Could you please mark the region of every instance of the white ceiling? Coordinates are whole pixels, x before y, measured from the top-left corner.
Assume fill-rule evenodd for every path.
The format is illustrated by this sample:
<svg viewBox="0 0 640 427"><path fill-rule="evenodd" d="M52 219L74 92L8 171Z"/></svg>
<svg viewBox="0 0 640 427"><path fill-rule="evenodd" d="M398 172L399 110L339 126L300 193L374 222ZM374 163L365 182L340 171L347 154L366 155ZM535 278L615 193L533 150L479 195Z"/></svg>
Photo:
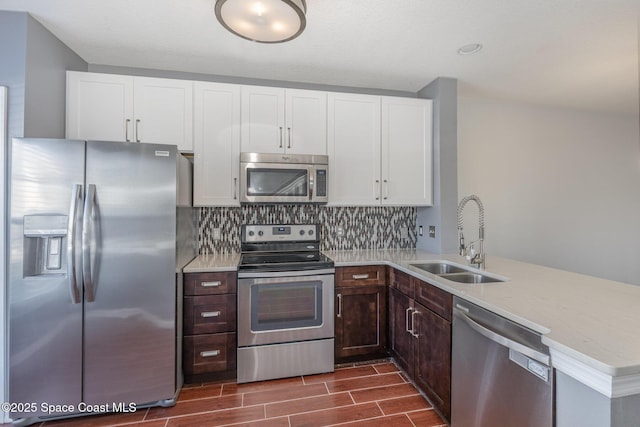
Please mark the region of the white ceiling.
<svg viewBox="0 0 640 427"><path fill-rule="evenodd" d="M232 35L220 26L213 13L214 0L0 0L0 10L26 10L90 64L98 64L323 84L417 92L436 77L453 77L459 79L459 94L466 96L480 96L618 113L638 114L638 73L640 0L307 0L307 28L299 38L284 44L269 45L250 42ZM483 43L483 50L476 55L460 56L456 52L460 46L473 42Z"/></svg>

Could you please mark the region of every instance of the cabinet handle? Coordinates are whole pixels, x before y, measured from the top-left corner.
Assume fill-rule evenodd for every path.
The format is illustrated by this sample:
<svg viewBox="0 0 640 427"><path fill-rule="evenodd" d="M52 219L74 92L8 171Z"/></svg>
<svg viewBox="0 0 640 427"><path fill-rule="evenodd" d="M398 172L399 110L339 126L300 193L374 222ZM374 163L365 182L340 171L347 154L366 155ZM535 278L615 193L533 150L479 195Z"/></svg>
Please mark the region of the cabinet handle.
<svg viewBox="0 0 640 427"><path fill-rule="evenodd" d="M201 317L205 318L218 317L220 316L221 312L219 311L214 311L210 312L201 312Z"/></svg>
<svg viewBox="0 0 640 427"><path fill-rule="evenodd" d="M129 132L129 128L131 121L130 119L126 119L125 122L125 138L126 142L130 142Z"/></svg>
<svg viewBox="0 0 640 427"><path fill-rule="evenodd" d="M406 309L405 316L405 328L407 333L413 334L411 329L409 327L409 313L411 312L412 308L413 307L409 307Z"/></svg>
<svg viewBox="0 0 640 427"><path fill-rule="evenodd" d="M204 358L209 357L214 357L220 355L220 350L212 350L210 351L204 351L200 352L200 356Z"/></svg>
<svg viewBox="0 0 640 427"><path fill-rule="evenodd" d="M375 200L379 200L380 198L380 182L379 180L375 180L375 182L377 185L377 190L375 192L376 195Z"/></svg>
<svg viewBox="0 0 640 427"><path fill-rule="evenodd" d="M352 277L352 279L357 280L365 280L369 278L369 274L353 274Z"/></svg>
<svg viewBox="0 0 640 427"><path fill-rule="evenodd" d="M141 142L140 137L139 129L139 125L141 121L140 119L136 119L136 125L135 130L136 142Z"/></svg>
<svg viewBox="0 0 640 427"><path fill-rule="evenodd" d="M388 180L385 179L383 182L384 182L385 191L385 195L384 195L383 199L386 200L388 199L389 191L389 187Z"/></svg>
<svg viewBox="0 0 640 427"><path fill-rule="evenodd" d="M283 127L281 127L283 126L279 127L280 135L280 143L279 148L283 148Z"/></svg>
<svg viewBox="0 0 640 427"><path fill-rule="evenodd" d="M288 127L288 147L290 150L292 143L292 134L291 129L292 128Z"/></svg>
<svg viewBox="0 0 640 427"><path fill-rule="evenodd" d="M411 317L411 324L412 322L411 332L410 332L413 337L418 338L419 336L419 334L415 333L414 327L415 323L414 316L421 313L420 312L416 310L412 312Z"/></svg>
<svg viewBox="0 0 640 427"><path fill-rule="evenodd" d="M214 281L210 282L201 282L201 286L204 287L217 287L221 286L222 282L220 281Z"/></svg>
<svg viewBox="0 0 640 427"><path fill-rule="evenodd" d="M234 182L233 197L234 200L237 200L237 178L234 178Z"/></svg>
<svg viewBox="0 0 640 427"><path fill-rule="evenodd" d="M341 318L342 306L342 296L341 294L337 294L338 302L338 311L336 316L337 318Z"/></svg>

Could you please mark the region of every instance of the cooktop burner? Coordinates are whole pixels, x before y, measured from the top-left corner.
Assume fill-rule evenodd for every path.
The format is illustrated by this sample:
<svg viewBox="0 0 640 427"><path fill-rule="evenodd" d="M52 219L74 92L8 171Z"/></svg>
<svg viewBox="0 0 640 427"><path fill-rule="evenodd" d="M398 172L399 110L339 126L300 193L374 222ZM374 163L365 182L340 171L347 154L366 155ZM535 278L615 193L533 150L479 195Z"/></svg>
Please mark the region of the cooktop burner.
<svg viewBox="0 0 640 427"><path fill-rule="evenodd" d="M308 224L306 225L243 225L241 232L241 245L242 253L238 270L247 271L295 271L334 268L334 264L332 260L320 252L319 224Z"/></svg>

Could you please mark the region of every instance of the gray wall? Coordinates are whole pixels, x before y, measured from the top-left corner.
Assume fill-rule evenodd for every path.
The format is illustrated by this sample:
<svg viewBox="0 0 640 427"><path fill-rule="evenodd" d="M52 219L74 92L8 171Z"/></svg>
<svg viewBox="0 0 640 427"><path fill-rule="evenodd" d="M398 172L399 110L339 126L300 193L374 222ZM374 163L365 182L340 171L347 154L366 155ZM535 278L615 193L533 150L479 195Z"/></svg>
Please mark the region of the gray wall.
<svg viewBox="0 0 640 427"><path fill-rule="evenodd" d="M459 99L458 181L460 194L476 193L484 201L486 218L486 253L613 280L640 285L640 133L638 115L619 115L463 97ZM465 227L478 221L465 219ZM465 232L465 236L476 236Z"/></svg>
<svg viewBox="0 0 640 427"><path fill-rule="evenodd" d="M588 387L562 372L556 372L556 427L638 427L640 423L640 395L625 396L611 399Z"/></svg>
<svg viewBox="0 0 640 427"><path fill-rule="evenodd" d="M433 99L434 106L433 121L433 169L434 207L418 208L417 215L417 225L423 227L424 235L417 238L417 248L436 253L452 253L457 251L457 232L456 215L458 194L457 181L457 80L449 78L438 78L417 93L419 98ZM434 238L430 237L428 232L429 226L436 226L436 234Z"/></svg>
<svg viewBox="0 0 640 427"><path fill-rule="evenodd" d="M0 59L0 85L8 87L9 100L8 105L8 135L21 137L24 133L24 107L26 70L27 14L18 12L10 12L0 11Z"/></svg>
<svg viewBox="0 0 640 427"><path fill-rule="evenodd" d="M54 137L63 138L65 134L66 70L86 71L89 65L27 13L0 11L0 85L9 86L9 137Z"/></svg>
<svg viewBox="0 0 640 427"><path fill-rule="evenodd" d="M31 16L27 15L26 85L25 90L25 112L24 135L30 137L56 137L63 138L65 134L66 78L66 70L86 71L88 67L87 63L52 34Z"/></svg>

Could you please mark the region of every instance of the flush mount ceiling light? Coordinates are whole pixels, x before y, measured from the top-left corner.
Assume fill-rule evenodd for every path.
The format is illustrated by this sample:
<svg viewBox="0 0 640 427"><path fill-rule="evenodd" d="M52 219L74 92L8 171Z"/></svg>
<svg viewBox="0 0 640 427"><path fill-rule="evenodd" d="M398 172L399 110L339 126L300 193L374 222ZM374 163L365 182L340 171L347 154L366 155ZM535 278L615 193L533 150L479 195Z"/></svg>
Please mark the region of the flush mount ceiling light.
<svg viewBox="0 0 640 427"><path fill-rule="evenodd" d="M243 38L253 41L264 43L277 43L289 41L300 35L306 26L306 0L216 0L215 13L218 20L227 30Z"/></svg>
<svg viewBox="0 0 640 427"><path fill-rule="evenodd" d="M482 44L476 43L471 43L473 44L468 44L463 46L458 49L457 53L460 55L469 55L474 54L478 52L482 49Z"/></svg>

